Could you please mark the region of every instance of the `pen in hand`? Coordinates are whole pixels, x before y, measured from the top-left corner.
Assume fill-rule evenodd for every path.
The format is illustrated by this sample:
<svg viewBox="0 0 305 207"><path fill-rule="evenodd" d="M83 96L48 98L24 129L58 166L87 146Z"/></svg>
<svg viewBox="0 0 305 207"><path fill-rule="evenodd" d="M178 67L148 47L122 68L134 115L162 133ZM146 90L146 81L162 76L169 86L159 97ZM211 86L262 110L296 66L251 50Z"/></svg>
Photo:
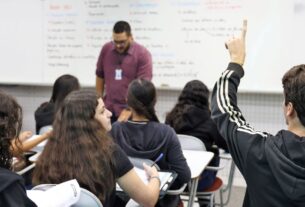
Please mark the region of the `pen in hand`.
<svg viewBox="0 0 305 207"><path fill-rule="evenodd" d="M161 153L152 164L151 167L153 167L156 163L162 159L163 155L163 153Z"/></svg>

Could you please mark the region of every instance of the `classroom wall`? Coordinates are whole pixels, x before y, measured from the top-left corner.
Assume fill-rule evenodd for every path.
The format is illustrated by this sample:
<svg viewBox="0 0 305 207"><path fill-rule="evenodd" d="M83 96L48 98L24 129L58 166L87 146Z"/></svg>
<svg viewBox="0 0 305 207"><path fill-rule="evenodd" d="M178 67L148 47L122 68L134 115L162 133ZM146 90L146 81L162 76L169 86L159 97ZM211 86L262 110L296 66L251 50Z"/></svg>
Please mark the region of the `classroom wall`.
<svg viewBox="0 0 305 207"><path fill-rule="evenodd" d="M272 93L268 94L264 93L240 93L238 96L238 103L247 121L257 130L267 131L273 134L277 132L280 129L285 128L284 118L282 112L282 100L283 102L282 94ZM16 97L18 101L23 107L23 130L30 130L35 132L34 110L44 101L48 101L51 95L51 87L43 86L12 86L0 85L0 89L5 91ZM180 92L171 90L158 90L158 99L156 109L158 116L162 122L164 121L166 113L172 108L175 103ZM238 170L235 175L234 185L245 186L245 182ZM225 180L230 169L226 168L218 173Z"/></svg>

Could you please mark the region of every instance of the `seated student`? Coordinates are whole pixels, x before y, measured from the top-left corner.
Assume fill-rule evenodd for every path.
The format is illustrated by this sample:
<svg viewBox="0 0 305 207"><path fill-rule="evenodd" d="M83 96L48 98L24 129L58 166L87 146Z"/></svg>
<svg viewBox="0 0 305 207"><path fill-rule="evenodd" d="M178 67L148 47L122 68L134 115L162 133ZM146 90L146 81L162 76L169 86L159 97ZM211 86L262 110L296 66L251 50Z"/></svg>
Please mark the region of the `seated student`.
<svg viewBox="0 0 305 207"><path fill-rule="evenodd" d="M11 207L32 207L37 206L27 197L23 179L22 177L11 171L12 166L11 165L13 156L11 150L12 139L15 138L16 145L18 146L19 139L14 137L19 136L22 123L22 109L13 97L0 91L0 206Z"/></svg>
<svg viewBox="0 0 305 207"><path fill-rule="evenodd" d="M243 205L245 207L305 207L305 65L296 65L286 72L282 79L283 91L284 98L283 107L284 115L288 129L286 130L282 129L275 136L268 133L256 131L248 124L238 106L237 99L237 93L239 84L242 78L247 71L243 69L246 53L245 39L248 22L244 21L242 33L240 37L232 37L226 44L231 60L227 68L222 74L214 87L212 95L212 117L220 130L220 132L226 140L232 157L240 171L244 177L247 184L247 188ZM257 74L258 79L261 74Z"/></svg>
<svg viewBox="0 0 305 207"><path fill-rule="evenodd" d="M111 128L110 117L113 115L105 107L103 100L92 91L74 91L66 97L61 106L56 114L53 126L53 134L50 138L37 162L33 175L33 184L40 184L49 183L57 184L72 179L76 179L82 188L86 188L97 196L101 201L105 207L116 206L115 199L115 187L116 181L128 195L137 202L145 206L154 206L158 199L159 193L160 181L157 170L153 167L144 165L146 171L149 178L149 182L146 186L138 176L128 158L121 148L114 143L107 133Z"/></svg>
<svg viewBox="0 0 305 207"><path fill-rule="evenodd" d="M79 82L77 78L71 75L63 75L56 79L56 80L53 86L53 89L51 98L49 102L42 103L39 107L35 112L36 129L36 133L38 134L40 129L45 126L52 125L52 121L53 122L56 109L58 109L60 105L66 96L71 92L75 90L79 90L80 86Z"/></svg>
<svg viewBox="0 0 305 207"><path fill-rule="evenodd" d="M165 123L170 125L175 130L177 134L182 134L194 136L200 139L204 143L207 150L213 152L215 155L210 164L208 165L215 166L219 166L219 151L218 146L226 150L227 150L227 146L225 141L219 133L216 125L211 118L211 114L209 106L209 91L206 85L202 82L198 80L192 80L186 84L178 98L178 102L171 111L167 114L166 118ZM198 186L198 191L203 191L212 185L215 180L216 176L216 171L207 171L203 172L199 181ZM216 143L218 147L214 147Z"/></svg>
<svg viewBox="0 0 305 207"><path fill-rule="evenodd" d="M174 170L178 175L173 185L174 188L180 187L189 181L191 177L190 170L182 153L182 150L178 139L173 129L167 125L159 123L157 116L156 116L154 107L156 102L156 91L154 86L150 81L142 79L136 79L129 84L127 95L127 103L132 113L131 121L123 122L114 122L111 133L116 143L120 145L122 149L126 152L128 156L154 160L162 153L164 154L163 158L156 164L163 170ZM157 204L160 206L177 206L179 202L179 196L166 196Z"/></svg>

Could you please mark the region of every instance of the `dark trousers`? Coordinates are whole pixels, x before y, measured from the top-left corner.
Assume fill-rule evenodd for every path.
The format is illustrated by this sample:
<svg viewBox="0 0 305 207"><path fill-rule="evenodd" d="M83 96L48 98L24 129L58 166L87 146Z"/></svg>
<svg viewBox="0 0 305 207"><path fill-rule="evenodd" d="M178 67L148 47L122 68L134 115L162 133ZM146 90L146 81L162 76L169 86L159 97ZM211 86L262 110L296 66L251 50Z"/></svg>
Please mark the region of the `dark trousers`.
<svg viewBox="0 0 305 207"><path fill-rule="evenodd" d="M205 170L200 176L200 178L198 184L197 191L203 191L210 187L214 182L216 177L217 171L215 171ZM221 159L217 156L215 156L212 160L209 165L212 166L219 166L220 160Z"/></svg>

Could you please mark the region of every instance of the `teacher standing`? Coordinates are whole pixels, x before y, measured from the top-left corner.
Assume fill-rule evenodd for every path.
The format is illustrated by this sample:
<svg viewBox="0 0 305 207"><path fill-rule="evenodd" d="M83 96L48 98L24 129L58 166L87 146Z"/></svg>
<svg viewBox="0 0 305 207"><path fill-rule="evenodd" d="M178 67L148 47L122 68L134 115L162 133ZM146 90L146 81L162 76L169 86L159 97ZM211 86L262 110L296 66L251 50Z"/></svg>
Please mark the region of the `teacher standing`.
<svg viewBox="0 0 305 207"><path fill-rule="evenodd" d="M125 121L130 117L131 113L127 106L126 99L128 85L133 80L139 78L150 80L152 79L152 60L150 52L143 46L134 41L129 23L125 21L119 21L114 24L112 38L114 39L103 46L98 59L96 71L96 90L100 95L104 95L105 107L111 111L112 113L111 121Z"/></svg>

